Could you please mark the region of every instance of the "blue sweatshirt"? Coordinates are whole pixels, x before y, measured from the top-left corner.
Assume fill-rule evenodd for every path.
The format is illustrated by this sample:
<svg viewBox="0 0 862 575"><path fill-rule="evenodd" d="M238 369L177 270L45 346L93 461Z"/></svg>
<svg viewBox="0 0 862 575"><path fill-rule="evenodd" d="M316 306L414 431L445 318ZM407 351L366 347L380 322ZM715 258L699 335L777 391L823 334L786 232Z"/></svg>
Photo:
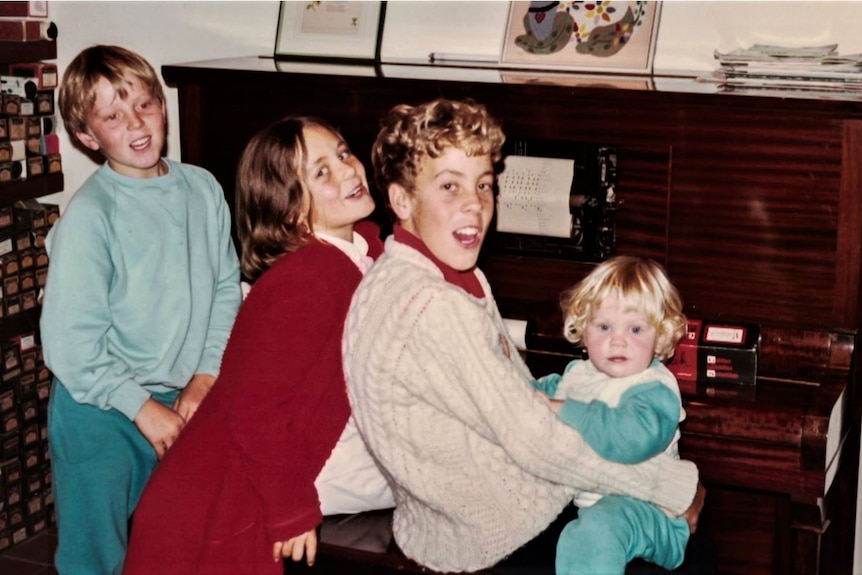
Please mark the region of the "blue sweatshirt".
<svg viewBox="0 0 862 575"><path fill-rule="evenodd" d="M170 170L163 177L143 179L123 176L104 164L83 184L49 234L46 243L50 264L40 324L45 362L60 383L65 386L76 401L104 409L117 409L132 421L151 394L183 388L195 373L218 374L222 355L241 299L238 261L230 235L230 214L219 184L207 170L165 159Z"/></svg>
<svg viewBox="0 0 862 575"><path fill-rule="evenodd" d="M568 364L562 375L552 374L541 378L533 383L535 388L551 398L566 400L559 411L559 419L578 430L593 450L606 460L621 463L638 463L666 451L677 457L678 424L685 416L676 379L660 361L654 360L647 370L629 377L615 378L600 373L589 360L574 360Z"/></svg>

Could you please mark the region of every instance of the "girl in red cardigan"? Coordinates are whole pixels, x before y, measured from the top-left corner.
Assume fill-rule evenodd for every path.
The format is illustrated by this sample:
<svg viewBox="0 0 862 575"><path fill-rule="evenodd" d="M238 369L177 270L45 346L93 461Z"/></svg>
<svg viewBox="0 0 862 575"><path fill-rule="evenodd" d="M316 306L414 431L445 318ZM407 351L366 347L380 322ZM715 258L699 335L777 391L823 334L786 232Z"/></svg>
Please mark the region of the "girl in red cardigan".
<svg viewBox="0 0 862 575"><path fill-rule="evenodd" d="M359 223L375 209L363 167L338 132L320 119L290 116L259 132L247 145L238 168L236 202L237 228L242 250L242 272L255 283L239 312L225 353L218 382L154 473L135 512L132 536L124 570L125 575L253 574L282 573L282 556L313 563L317 545L315 529L322 519L321 505L327 513L343 513L393 506L391 492L367 452L353 425L342 368L341 337L349 302L365 270L382 251L378 228L369 222Z"/></svg>

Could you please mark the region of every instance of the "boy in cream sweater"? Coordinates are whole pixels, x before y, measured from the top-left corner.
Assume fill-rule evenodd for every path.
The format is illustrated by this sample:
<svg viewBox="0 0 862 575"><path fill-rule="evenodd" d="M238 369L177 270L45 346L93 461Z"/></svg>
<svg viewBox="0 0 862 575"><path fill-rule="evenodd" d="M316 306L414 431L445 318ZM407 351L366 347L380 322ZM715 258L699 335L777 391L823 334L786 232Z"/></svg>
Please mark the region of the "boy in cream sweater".
<svg viewBox="0 0 862 575"><path fill-rule="evenodd" d="M541 532L581 490L628 495L657 504L695 524L704 500L695 465L663 454L638 465L613 464L599 457L575 430L559 421L531 387L532 378L508 334L485 277L475 265L493 215L495 172L504 139L500 126L481 104L438 99L418 106L398 105L386 117L371 154L376 180L397 220L393 235L386 240L385 252L359 286L349 312L344 334L344 363L350 399L359 430L387 476L395 494L394 535L399 547L411 558L437 571L475 570L492 566Z"/></svg>

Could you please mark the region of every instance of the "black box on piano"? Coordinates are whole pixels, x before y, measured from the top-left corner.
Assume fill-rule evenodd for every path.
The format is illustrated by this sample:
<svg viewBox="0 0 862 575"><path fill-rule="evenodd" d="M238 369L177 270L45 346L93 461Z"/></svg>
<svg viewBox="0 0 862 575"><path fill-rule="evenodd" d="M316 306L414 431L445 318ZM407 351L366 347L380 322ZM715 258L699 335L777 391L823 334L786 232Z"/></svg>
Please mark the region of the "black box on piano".
<svg viewBox="0 0 862 575"><path fill-rule="evenodd" d="M677 345L675 352L667 366L680 382L720 383L725 384L754 385L756 381L758 352L760 341L760 328L758 324L689 318L686 335Z"/></svg>

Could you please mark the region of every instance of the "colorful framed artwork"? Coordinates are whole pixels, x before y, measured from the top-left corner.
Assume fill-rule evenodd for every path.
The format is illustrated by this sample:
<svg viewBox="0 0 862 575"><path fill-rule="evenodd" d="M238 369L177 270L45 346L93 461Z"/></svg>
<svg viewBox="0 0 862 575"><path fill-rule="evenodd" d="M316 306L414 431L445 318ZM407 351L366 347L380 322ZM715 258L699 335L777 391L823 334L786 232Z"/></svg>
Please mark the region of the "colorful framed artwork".
<svg viewBox="0 0 862 575"><path fill-rule="evenodd" d="M383 23L385 16L385 1L292 0L280 2L279 18L274 55L277 60L338 61L360 63L379 62Z"/></svg>
<svg viewBox="0 0 862 575"><path fill-rule="evenodd" d="M28 5L28 16L36 18L48 18L48 0L29 0Z"/></svg>
<svg viewBox="0 0 862 575"><path fill-rule="evenodd" d="M661 2L653 0L624 1L620 0L556 1L512 1L501 59L501 66L517 68L540 68L554 70L608 72L631 74L652 74Z"/></svg>

